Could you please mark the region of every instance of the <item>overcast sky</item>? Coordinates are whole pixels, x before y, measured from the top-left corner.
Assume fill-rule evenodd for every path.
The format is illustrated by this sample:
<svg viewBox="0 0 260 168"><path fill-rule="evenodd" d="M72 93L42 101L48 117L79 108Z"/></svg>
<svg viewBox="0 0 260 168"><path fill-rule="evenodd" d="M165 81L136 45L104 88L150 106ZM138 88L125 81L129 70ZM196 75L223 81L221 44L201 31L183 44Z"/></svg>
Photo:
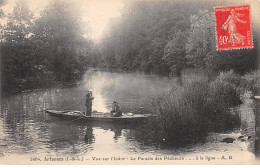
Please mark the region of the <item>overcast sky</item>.
<svg viewBox="0 0 260 168"><path fill-rule="evenodd" d="M121 11L123 7L122 0L75 0L75 3L79 3L82 8L83 9L79 10L83 12L83 20L89 21L88 22L90 27L92 31L91 31L90 35L93 39L93 40L97 41L101 39L104 31L107 26L110 19L116 17L120 16L120 11ZM30 9L37 15L35 16L39 16L39 12L48 4L48 0L25 0L28 2ZM7 3L2 7L5 13L9 13L12 12L14 6L16 1L19 1L17 0L7 0Z"/></svg>
<svg viewBox="0 0 260 168"><path fill-rule="evenodd" d="M91 30L90 34L88 31L88 35L93 38L93 40L97 42L101 39L103 34L104 34L104 31L108 25L110 19L112 18L119 17L120 13L123 9L123 0L73 0L73 2L78 3L81 8L80 11L82 11L83 20L87 21L88 22L91 29ZM259 28L260 26L260 21L259 17L260 13L259 6L260 8L260 0L253 0L255 1L247 0L239 0L235 1L235 0L232 2L237 2L237 4L251 4L251 6L255 10L251 10L252 14L253 21ZM28 2L30 9L34 12L36 16L39 16L39 12L47 5L49 0L24 0ZM12 10L17 0L5 0L8 2L2 7L5 13L9 13L13 11ZM192 2L196 0L175 0L176 1L180 1L180 3L184 1L190 1ZM202 1L209 2L212 0L197 0L198 1Z"/></svg>

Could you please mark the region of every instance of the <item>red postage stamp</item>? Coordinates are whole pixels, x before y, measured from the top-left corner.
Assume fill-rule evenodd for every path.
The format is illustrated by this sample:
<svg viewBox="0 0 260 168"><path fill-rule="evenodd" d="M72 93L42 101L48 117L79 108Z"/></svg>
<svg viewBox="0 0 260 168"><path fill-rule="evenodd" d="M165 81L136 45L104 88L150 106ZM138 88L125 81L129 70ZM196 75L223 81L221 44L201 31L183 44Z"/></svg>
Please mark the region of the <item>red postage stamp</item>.
<svg viewBox="0 0 260 168"><path fill-rule="evenodd" d="M216 29L217 49L220 50L236 49L247 48L253 48L252 28L251 25L250 5L243 5L239 6L217 7L215 9Z"/></svg>

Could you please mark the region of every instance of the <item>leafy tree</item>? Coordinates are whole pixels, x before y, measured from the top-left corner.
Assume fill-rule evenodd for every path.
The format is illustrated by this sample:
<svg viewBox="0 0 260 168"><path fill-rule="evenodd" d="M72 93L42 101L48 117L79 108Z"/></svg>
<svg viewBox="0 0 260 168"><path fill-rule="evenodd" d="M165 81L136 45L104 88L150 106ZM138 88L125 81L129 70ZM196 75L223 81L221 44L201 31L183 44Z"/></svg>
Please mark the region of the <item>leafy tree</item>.
<svg viewBox="0 0 260 168"><path fill-rule="evenodd" d="M3 79L1 82L4 90L7 91L17 91L40 87L49 87L53 85L73 83L80 78L87 67L93 65L97 66L98 56L96 60L95 55L100 55L96 48L94 51L92 41L84 37L86 31L87 25L81 22L77 9L74 4L67 1L58 0L52 1L49 4L43 11L40 17L35 20L32 13L29 9L28 4L23 0L19 0L16 4L12 13L7 17L8 21L3 31L2 46L1 54L2 58L1 66Z"/></svg>
<svg viewBox="0 0 260 168"><path fill-rule="evenodd" d="M5 16L4 12L0 7L0 13L0 18L3 18ZM0 6L1 8L1 6L5 5L6 1L4 0L0 0Z"/></svg>
<svg viewBox="0 0 260 168"><path fill-rule="evenodd" d="M12 13L7 16L7 25L3 27L2 48L1 52L2 58L2 65L3 85L4 89L11 90L18 90L24 87L26 88L31 81L32 83L31 79L36 75L35 72L34 62L35 60L30 54L30 34L32 26L33 15L28 6L27 2L20 0L22 1L17 1Z"/></svg>
<svg viewBox="0 0 260 168"><path fill-rule="evenodd" d="M50 71L57 81L59 81L62 83L69 83L73 82L81 77L84 71L87 64L87 56L90 56L93 45L92 41L84 38L85 30L84 23L81 22L80 15L77 11L77 7L70 2L66 1L57 0L50 3L41 14L40 18L36 20L33 38L36 43L37 52L42 61L43 66L46 71Z"/></svg>
<svg viewBox="0 0 260 168"><path fill-rule="evenodd" d="M177 76L181 75L181 71L185 68L187 67L187 60L185 57L186 53L185 49L185 45L182 45L186 43L187 37L187 32L182 32L180 29L171 40L170 39L164 49L164 54L163 58L167 63L170 67L172 76L173 75L177 75Z"/></svg>
<svg viewBox="0 0 260 168"><path fill-rule="evenodd" d="M144 71L150 73L169 73L169 67L165 58L163 60L164 50L167 43L176 32L176 28L182 31L186 31L189 21L185 9L179 10L175 2L153 2L148 3L145 1L136 1L134 2L125 2L125 9L120 19L112 25L108 32L109 35L105 38L102 44L103 47L102 54L107 61L103 61L108 64L113 63L115 68L131 71Z"/></svg>
<svg viewBox="0 0 260 168"><path fill-rule="evenodd" d="M200 3L198 2L190 4L184 2L180 3L161 1L151 2L139 1L125 2L125 8L122 13L122 17L112 23L108 32L107 37L103 39L102 48L101 52L104 66L116 69L123 69L129 71L144 71L150 73L170 73L173 75L180 75L181 71L187 67L193 67L199 69L206 69L212 72L226 71L233 69L237 72L242 73L254 69L258 51L256 47L254 49L246 50L216 51L215 28L215 18L213 8L217 4L222 2L208 3ZM254 41L255 45L258 42Z"/></svg>
<svg viewBox="0 0 260 168"><path fill-rule="evenodd" d="M190 32L187 43L186 44L186 53L187 53L186 57L188 60L190 65L199 68L205 68L205 60L207 53L212 52L214 51L216 47L214 30L214 13L210 12L206 9L204 10L199 10L198 14L193 15L190 17L191 25Z"/></svg>
<svg viewBox="0 0 260 168"><path fill-rule="evenodd" d="M28 38L31 31L33 18L33 14L29 9L29 7L25 0L19 0L21 1L17 1L12 13L7 16L8 22L7 20L7 25L4 29L4 41L11 43L14 45L16 44L20 44L25 43L25 42Z"/></svg>
<svg viewBox="0 0 260 168"><path fill-rule="evenodd" d="M246 50L245 49L237 50L217 51L216 47L215 32L215 28L214 13L207 10L199 10L197 14L192 15L190 18L191 24L190 31L186 45L186 57L190 66L197 68L207 69L211 72L228 71L231 69L235 70L237 72L242 74L255 68L256 68L257 52L257 48ZM255 44L258 43L256 39Z"/></svg>

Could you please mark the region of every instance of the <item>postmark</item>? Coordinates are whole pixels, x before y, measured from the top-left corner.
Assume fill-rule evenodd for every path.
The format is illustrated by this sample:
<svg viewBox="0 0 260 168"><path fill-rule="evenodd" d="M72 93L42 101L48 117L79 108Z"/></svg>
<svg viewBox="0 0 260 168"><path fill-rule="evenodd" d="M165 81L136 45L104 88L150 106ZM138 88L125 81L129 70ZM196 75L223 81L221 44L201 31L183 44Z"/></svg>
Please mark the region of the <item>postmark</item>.
<svg viewBox="0 0 260 168"><path fill-rule="evenodd" d="M251 24L250 5L241 5L239 6L238 6L215 7L216 37L217 45L217 50L242 49L245 48L253 48L253 44L252 29Z"/></svg>

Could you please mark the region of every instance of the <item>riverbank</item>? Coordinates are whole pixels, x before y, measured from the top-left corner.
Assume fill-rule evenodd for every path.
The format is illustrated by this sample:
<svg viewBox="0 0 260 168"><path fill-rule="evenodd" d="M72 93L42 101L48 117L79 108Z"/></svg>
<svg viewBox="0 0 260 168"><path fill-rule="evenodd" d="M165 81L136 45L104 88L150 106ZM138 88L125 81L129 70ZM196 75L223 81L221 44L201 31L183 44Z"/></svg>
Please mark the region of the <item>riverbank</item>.
<svg viewBox="0 0 260 168"><path fill-rule="evenodd" d="M249 92L255 94L255 92L258 88L257 81L259 81L259 71L254 72L241 76L236 74L232 71L218 73L220 74L213 78L208 76L207 73L184 74L177 80L172 81L174 86L169 94L158 99L153 103L157 116L153 121L144 128L152 132L150 136L156 137L156 141L164 143L183 145L203 140L207 136L209 132L223 132L238 128L244 124L241 119L242 115L239 111L233 109L237 106L247 102L245 101L251 100L253 96L251 95L247 98L243 98L244 95Z"/></svg>
<svg viewBox="0 0 260 168"><path fill-rule="evenodd" d="M80 77L77 77L75 80L67 82L62 82L56 81L52 75L48 76L40 77L31 81L30 85L28 85L28 82L30 81L23 80L24 83L19 85L18 84L16 88L12 87L12 89L6 89L8 86L6 84L2 83L0 90L1 96L13 95L18 93L31 91L43 89L57 88L61 88L72 87L80 84L80 82L82 79L84 75L83 74L85 73L81 73ZM95 67L90 67L84 72L106 72L125 73L136 73L140 74L157 75L155 74L147 73L139 71L134 71L136 72L119 69L115 69L98 67L94 68ZM167 75L165 74L161 76L163 76L167 77Z"/></svg>
<svg viewBox="0 0 260 168"><path fill-rule="evenodd" d="M55 157L60 156L80 156L87 157L92 156L96 157L100 155L121 156L156 156L185 157L187 163L195 163L196 156L216 158L220 155L227 157L232 156L232 161L241 161L241 156L246 160L250 158L254 159L254 155L247 146L254 138L252 134L252 138L243 142L237 139L240 136L249 135L241 133L240 127L223 132L210 132L204 137L197 136L197 139L188 136L190 143L176 144L168 144L167 139L159 141L152 141L156 138L156 134L148 135L154 130L150 128L145 131L138 128L122 128L110 125L106 126L105 125L93 127L83 124L78 124L77 121L69 122L58 118L52 117L45 113L43 109L62 109L85 110L84 102L85 98L84 92L85 88L92 88L94 97L93 110L104 111L111 109L111 102L116 99L121 104L123 112L138 109L142 104L144 109L151 106L151 100L168 94L172 88L172 81L167 78L158 76L154 77L149 75L102 72L93 72L85 75L84 79L79 86L68 88L63 88L40 90L20 93L3 99L1 106L0 130L1 138L0 151L1 159L7 159L13 156L26 156L28 160L32 156L51 156ZM242 113L246 116L255 117L250 109L247 115L244 110L249 108L253 108L252 103L254 102L250 102L236 106L238 114ZM232 138L236 139L233 143L220 142L226 138ZM187 142L184 136L178 136L180 141ZM251 124L251 119L247 117L248 124ZM251 95L247 95L250 101ZM176 163L174 160L168 163ZM214 161L219 162L219 160Z"/></svg>

